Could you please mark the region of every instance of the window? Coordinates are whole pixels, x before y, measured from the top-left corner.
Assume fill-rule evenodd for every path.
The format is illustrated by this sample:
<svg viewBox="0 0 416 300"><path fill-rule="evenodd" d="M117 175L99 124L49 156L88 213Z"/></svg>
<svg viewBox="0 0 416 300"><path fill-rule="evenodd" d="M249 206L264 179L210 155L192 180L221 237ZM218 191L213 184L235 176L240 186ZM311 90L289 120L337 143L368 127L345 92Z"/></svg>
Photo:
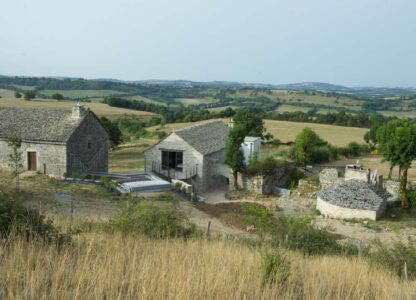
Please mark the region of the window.
<svg viewBox="0 0 416 300"><path fill-rule="evenodd" d="M87 144L87 148L90 149L91 149L92 145L91 140L88 140Z"/></svg>
<svg viewBox="0 0 416 300"><path fill-rule="evenodd" d="M183 152L171 151L162 151L161 156L162 154L162 167L164 170L169 169L174 169L177 171L182 172L183 168Z"/></svg>

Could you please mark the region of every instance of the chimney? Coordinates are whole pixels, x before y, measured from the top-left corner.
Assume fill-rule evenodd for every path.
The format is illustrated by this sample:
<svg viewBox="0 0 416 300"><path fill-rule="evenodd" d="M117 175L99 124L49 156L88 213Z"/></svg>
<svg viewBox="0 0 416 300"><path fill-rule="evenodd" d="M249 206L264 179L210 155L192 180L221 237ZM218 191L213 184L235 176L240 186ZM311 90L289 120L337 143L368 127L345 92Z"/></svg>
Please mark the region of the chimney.
<svg viewBox="0 0 416 300"><path fill-rule="evenodd" d="M83 118L88 113L88 109L87 109L78 102L77 104L73 106L72 111L72 118L77 119Z"/></svg>

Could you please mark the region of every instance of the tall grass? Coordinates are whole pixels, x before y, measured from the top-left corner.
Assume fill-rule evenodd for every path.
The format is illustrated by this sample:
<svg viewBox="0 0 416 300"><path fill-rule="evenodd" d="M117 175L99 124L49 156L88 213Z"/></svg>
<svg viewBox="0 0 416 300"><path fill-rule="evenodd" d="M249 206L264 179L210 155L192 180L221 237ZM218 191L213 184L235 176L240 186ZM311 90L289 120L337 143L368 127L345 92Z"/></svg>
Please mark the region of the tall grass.
<svg viewBox="0 0 416 300"><path fill-rule="evenodd" d="M293 252L286 253L291 263L289 276L284 282L264 284L262 264L262 250L233 241L219 240L192 239L187 241L176 239L161 240L120 233L90 232L74 237L71 245L61 248L34 241L18 238L0 242L0 298L7 299L202 299L411 299L416 297L416 283L400 281L397 276L378 266L372 266L362 259L330 256L305 257Z"/></svg>

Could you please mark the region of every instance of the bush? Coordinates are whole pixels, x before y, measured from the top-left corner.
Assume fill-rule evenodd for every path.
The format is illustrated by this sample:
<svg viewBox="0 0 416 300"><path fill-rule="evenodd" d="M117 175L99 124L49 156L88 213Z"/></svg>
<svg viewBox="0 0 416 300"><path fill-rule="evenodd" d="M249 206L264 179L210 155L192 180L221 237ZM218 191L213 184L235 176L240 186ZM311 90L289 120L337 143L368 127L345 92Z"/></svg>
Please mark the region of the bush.
<svg viewBox="0 0 416 300"><path fill-rule="evenodd" d="M261 265L262 277L262 281L263 285L269 284L273 284L282 285L286 282L290 275L291 269L291 261L287 257L285 253L279 249L272 252L266 252L262 254L262 261Z"/></svg>
<svg viewBox="0 0 416 300"><path fill-rule="evenodd" d="M117 185L117 184L113 182L110 178L106 177L101 177L100 180L101 185L102 185L107 189L112 192L116 191Z"/></svg>
<svg viewBox="0 0 416 300"><path fill-rule="evenodd" d="M350 142L347 146L347 147L338 148L338 153L341 155L348 157L356 157L370 152L370 147L367 145L363 144L359 144L356 142Z"/></svg>
<svg viewBox="0 0 416 300"><path fill-rule="evenodd" d="M129 201L127 206L116 216L109 222L112 228L123 232L134 233L140 233L150 237L157 238L180 237L188 237L195 233L196 229L194 225L190 223L185 213L176 204L169 202L158 203L151 199L136 203L132 201Z"/></svg>
<svg viewBox="0 0 416 300"><path fill-rule="evenodd" d="M411 206L414 207L416 207L416 190L412 188L413 189L408 190L407 192L407 196Z"/></svg>
<svg viewBox="0 0 416 300"><path fill-rule="evenodd" d="M311 218L305 218L280 216L278 225L274 237L274 243L278 245L310 255L333 254L343 254L350 255L359 253L357 247L349 244L345 244L341 245L337 243L336 236L314 226Z"/></svg>
<svg viewBox="0 0 416 300"><path fill-rule="evenodd" d="M288 163L287 162L283 160L279 160L272 157L269 157L261 161L252 161L249 165L246 170L247 174L251 176L260 175L274 175L277 170L278 169L286 165Z"/></svg>
<svg viewBox="0 0 416 300"><path fill-rule="evenodd" d="M59 232L54 226L52 220L46 219L44 215L40 214L37 210L28 209L19 203L14 199L10 199L5 196L0 196L0 237L7 237L13 234L20 235L24 235L28 238L39 238L44 241L61 243L69 240L69 237L59 233Z"/></svg>
<svg viewBox="0 0 416 300"><path fill-rule="evenodd" d="M410 238L407 244L401 241L397 241L391 245L393 246L388 247L382 244L380 240L375 240L373 243L373 249L372 254L368 256L370 261L385 265L386 267L390 269L398 275L406 279L406 272L408 279L416 279L416 242Z"/></svg>
<svg viewBox="0 0 416 300"><path fill-rule="evenodd" d="M310 162L313 163L322 163L332 161L336 159L338 154L336 148L333 147L329 145L321 145L323 146L319 146L312 148Z"/></svg>
<svg viewBox="0 0 416 300"><path fill-rule="evenodd" d="M293 189L297 187L298 185L299 180L303 178L304 176L304 175L299 169L295 168L290 175L290 178L288 182L285 186L286 188Z"/></svg>

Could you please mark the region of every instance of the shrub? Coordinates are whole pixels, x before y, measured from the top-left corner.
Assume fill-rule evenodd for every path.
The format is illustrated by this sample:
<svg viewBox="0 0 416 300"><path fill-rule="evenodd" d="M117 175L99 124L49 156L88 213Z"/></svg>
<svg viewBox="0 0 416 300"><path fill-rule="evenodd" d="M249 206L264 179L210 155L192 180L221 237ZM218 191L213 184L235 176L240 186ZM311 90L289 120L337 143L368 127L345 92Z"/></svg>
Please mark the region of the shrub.
<svg viewBox="0 0 416 300"><path fill-rule="evenodd" d="M397 241L389 247L382 244L381 240L375 240L372 245L374 251L368 256L371 261L385 265L386 267L390 269L398 275L405 278L412 279L416 279L416 240L409 239L408 244L401 241Z"/></svg>
<svg viewBox="0 0 416 300"><path fill-rule="evenodd" d="M247 174L251 176L260 175L274 175L277 169L281 168L287 164L287 162L283 160L279 160L272 157L269 157L261 161L254 161L250 164L249 165L246 170Z"/></svg>
<svg viewBox="0 0 416 300"><path fill-rule="evenodd" d="M278 249L273 252L264 252L262 255L261 267L262 281L263 285L269 284L273 284L282 285L286 282L290 275L291 271L291 261L287 257L287 256L282 250Z"/></svg>
<svg viewBox="0 0 416 300"><path fill-rule="evenodd" d="M110 178L106 177L101 177L100 180L101 185L102 185L110 191L112 191L110 192L116 191L117 185L117 184L113 182Z"/></svg>
<svg viewBox="0 0 416 300"><path fill-rule="evenodd" d="M69 240L69 237L59 233L59 232L54 226L52 220L46 219L44 215L40 214L37 210L28 209L14 199L10 199L5 196L0 196L0 236L5 237L12 235L10 234L24 235L28 238L39 238L44 241L49 242L56 242L60 244Z"/></svg>
<svg viewBox="0 0 416 300"><path fill-rule="evenodd" d="M290 179L289 180L285 186L286 188L293 189L297 187L298 185L299 180L303 178L304 176L304 175L299 169L295 168L291 173L290 175Z"/></svg>
<svg viewBox="0 0 416 300"><path fill-rule="evenodd" d="M158 203L150 199L136 203L132 201L129 201L127 206L116 216L110 220L111 227L122 232L135 233L140 233L155 238L182 237L188 237L196 232L195 226L190 223L185 213L175 204L167 202Z"/></svg>
<svg viewBox="0 0 416 300"><path fill-rule="evenodd" d="M350 142L347 146L347 147L338 148L338 153L341 155L348 157L356 157L370 152L370 147L367 145L363 144L359 144L356 142Z"/></svg>
<svg viewBox="0 0 416 300"><path fill-rule="evenodd" d="M288 216L280 216L279 221L280 219L279 225L276 229L274 236L274 243L279 246L283 246L293 250L297 250L309 255L332 254L344 254L349 255L358 253L357 247L349 244L345 244L341 245L337 243L336 236L329 233L324 230L316 228L312 223L312 218L303 218Z"/></svg>
<svg viewBox="0 0 416 300"><path fill-rule="evenodd" d="M336 159L337 157L337 149L329 145L321 145L323 146L319 146L312 148L310 158L310 162L313 163L322 163L331 161Z"/></svg>

